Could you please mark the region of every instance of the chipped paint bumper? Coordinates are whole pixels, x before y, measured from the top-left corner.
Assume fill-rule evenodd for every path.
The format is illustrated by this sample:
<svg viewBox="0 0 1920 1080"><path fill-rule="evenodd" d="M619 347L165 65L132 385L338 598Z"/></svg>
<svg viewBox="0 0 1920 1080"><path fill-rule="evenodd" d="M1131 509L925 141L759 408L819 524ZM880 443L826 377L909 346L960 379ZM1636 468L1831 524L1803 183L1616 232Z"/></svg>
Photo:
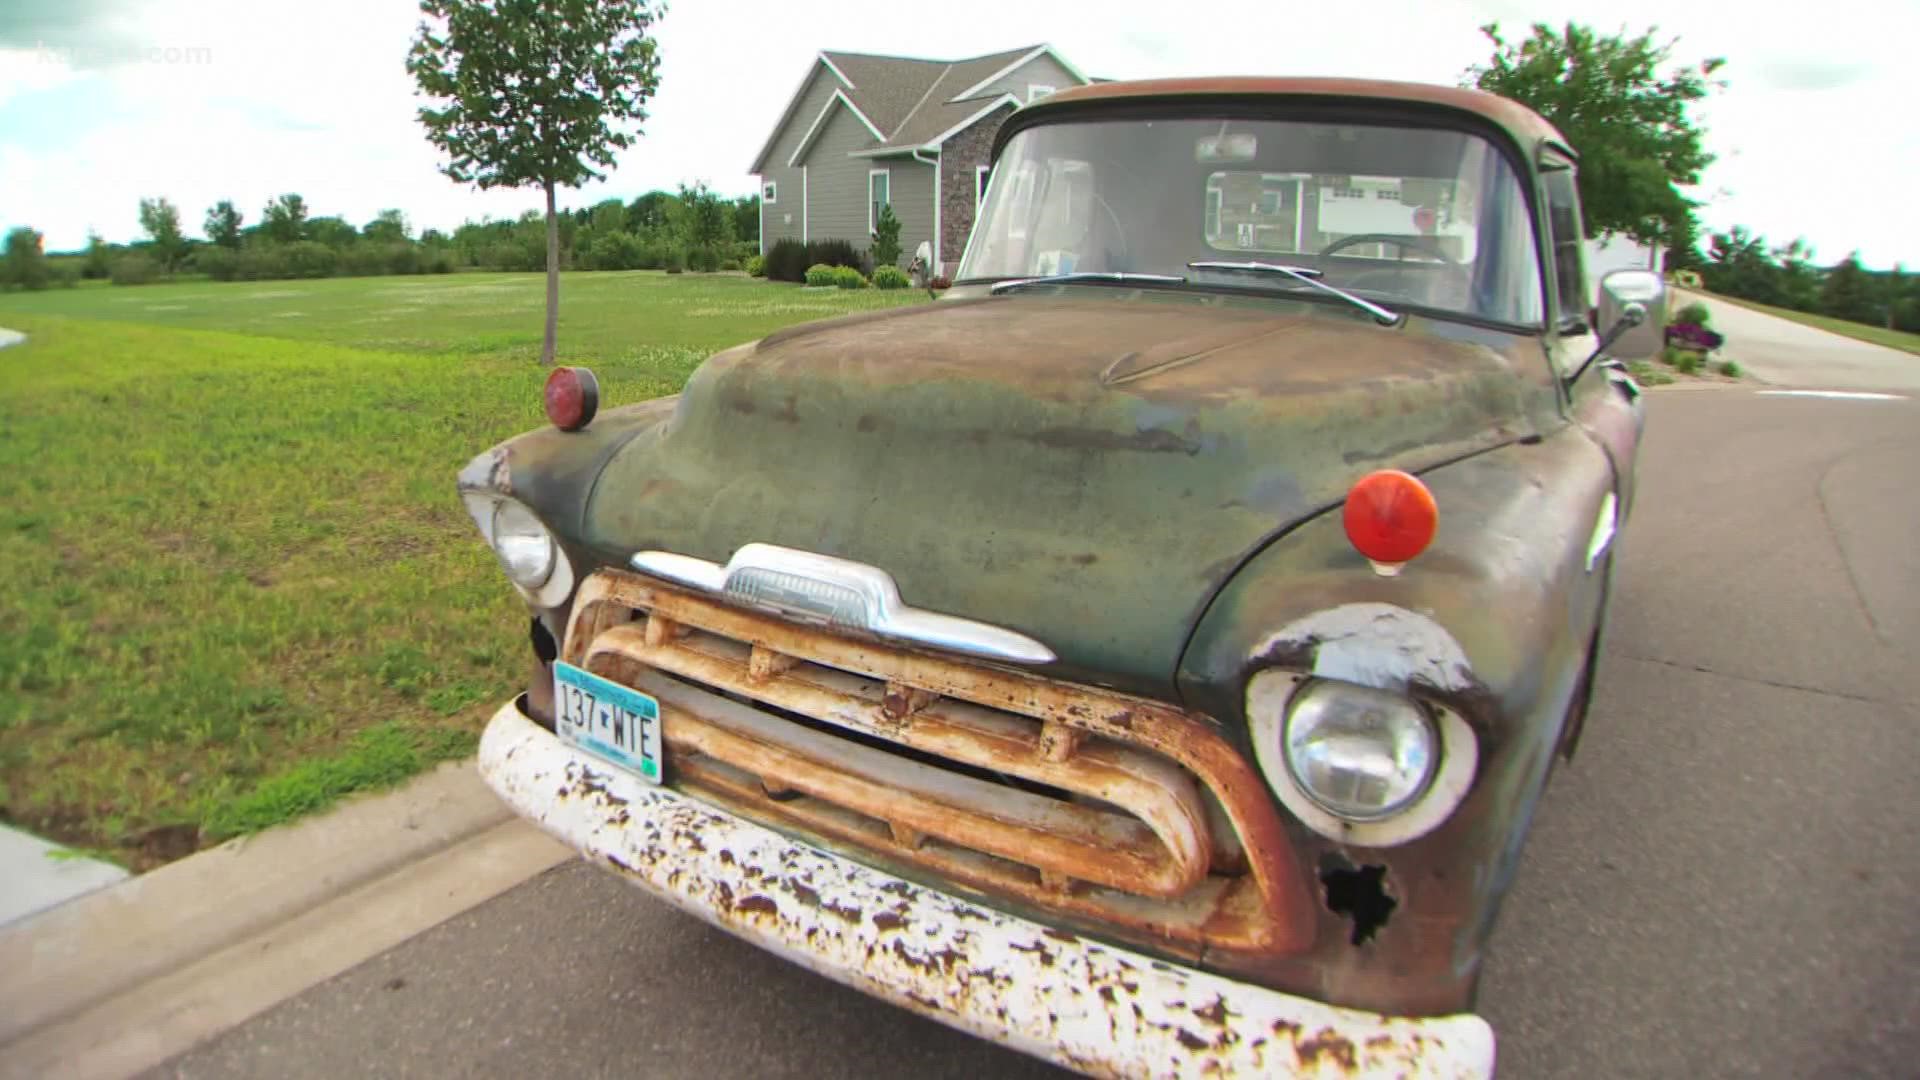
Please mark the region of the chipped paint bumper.
<svg viewBox="0 0 1920 1080"><path fill-rule="evenodd" d="M1056 930L909 882L797 841L575 751L529 719L510 701L495 714L482 739L478 766L489 785L518 812L561 840L685 911L827 977L986 1039L1092 1074L1483 1077L1492 1075L1494 1044L1490 1027L1479 1017L1398 1018L1340 1008L1155 960Z"/></svg>

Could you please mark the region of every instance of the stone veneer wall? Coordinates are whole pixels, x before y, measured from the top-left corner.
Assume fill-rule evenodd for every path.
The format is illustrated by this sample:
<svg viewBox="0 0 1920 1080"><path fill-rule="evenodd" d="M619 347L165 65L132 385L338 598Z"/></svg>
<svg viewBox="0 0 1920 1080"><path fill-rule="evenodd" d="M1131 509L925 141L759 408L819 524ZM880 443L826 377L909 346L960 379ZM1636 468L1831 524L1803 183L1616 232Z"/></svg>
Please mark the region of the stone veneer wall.
<svg viewBox="0 0 1920 1080"><path fill-rule="evenodd" d="M941 148L941 204L940 275L951 277L957 268L973 223L975 204L975 167L987 163L995 134L1012 110L1010 105L986 116L946 141Z"/></svg>

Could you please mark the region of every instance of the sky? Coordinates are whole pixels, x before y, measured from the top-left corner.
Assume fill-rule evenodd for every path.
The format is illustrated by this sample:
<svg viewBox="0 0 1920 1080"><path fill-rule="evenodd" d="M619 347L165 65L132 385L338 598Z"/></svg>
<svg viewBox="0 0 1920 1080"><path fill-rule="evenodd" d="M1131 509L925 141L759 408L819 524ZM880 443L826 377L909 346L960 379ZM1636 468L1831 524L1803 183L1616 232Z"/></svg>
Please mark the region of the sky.
<svg viewBox="0 0 1920 1080"><path fill-rule="evenodd" d="M1168 4L1113 0L975 0L959 7L851 0L676 0L657 24L662 79L641 138L604 179L561 197L571 207L699 180L728 195L754 191L747 167L821 49L951 59L1047 42L1085 73L1114 79L1209 74L1353 75L1452 84L1491 51L1477 27L1497 20L1511 38L1533 21L1577 21L1604 31L1658 29L1661 39L1676 38L1675 63L1725 56L1728 87L1698 109L1717 160L1694 192L1710 230L1742 223L1777 245L1802 236L1825 263L1857 250L1867 266L1920 265L1920 221L1905 193L1920 175L1920 68L1909 56L1920 31L1920 4L1910 0L1826 0L1815 8L1781 2L1719 9L1701 0L1374 0L1361 5L1211 0L1174 19ZM423 138L404 58L419 17L414 0L0 0L0 230L26 224L43 231L49 251L79 249L91 228L116 243L137 239L140 198L170 197L193 236L212 203L231 198L252 223L274 195L298 191L317 215L339 215L358 225L395 206L419 229L538 208L537 190L481 192L440 175L438 153Z"/></svg>

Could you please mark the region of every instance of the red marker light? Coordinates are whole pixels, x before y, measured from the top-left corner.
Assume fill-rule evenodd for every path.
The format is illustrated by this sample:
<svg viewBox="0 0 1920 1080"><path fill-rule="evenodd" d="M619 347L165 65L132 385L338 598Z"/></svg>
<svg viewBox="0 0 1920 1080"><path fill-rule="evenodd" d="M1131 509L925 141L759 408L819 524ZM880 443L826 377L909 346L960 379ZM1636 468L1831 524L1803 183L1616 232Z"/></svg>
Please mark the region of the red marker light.
<svg viewBox="0 0 1920 1080"><path fill-rule="evenodd" d="M1378 470L1363 477L1350 489L1343 513L1344 527L1352 545L1381 571L1390 574L1426 549L1437 530L1437 505L1429 489L1418 478L1399 470Z"/></svg>
<svg viewBox="0 0 1920 1080"><path fill-rule="evenodd" d="M551 422L564 431L578 431L589 424L597 411L599 400L597 380L591 371L583 367L557 367L547 378L544 390L545 413Z"/></svg>

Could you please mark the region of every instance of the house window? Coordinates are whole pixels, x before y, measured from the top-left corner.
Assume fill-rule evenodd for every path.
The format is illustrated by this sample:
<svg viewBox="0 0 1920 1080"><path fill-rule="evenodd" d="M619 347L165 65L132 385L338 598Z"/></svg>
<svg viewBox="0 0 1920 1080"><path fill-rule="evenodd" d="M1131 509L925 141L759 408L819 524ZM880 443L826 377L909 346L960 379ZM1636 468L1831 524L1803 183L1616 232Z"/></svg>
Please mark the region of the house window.
<svg viewBox="0 0 1920 1080"><path fill-rule="evenodd" d="M1542 173L1553 262L1553 270L1559 302L1559 315L1562 328L1576 333L1587 325L1587 308L1591 302L1585 283L1585 253L1575 175L1570 165L1563 167L1549 165Z"/></svg>
<svg viewBox="0 0 1920 1080"><path fill-rule="evenodd" d="M874 233L882 208L890 205L890 171L886 169L878 169L869 171L868 230L870 236Z"/></svg>
<svg viewBox="0 0 1920 1080"><path fill-rule="evenodd" d="M763 184L762 195L762 203L769 205L777 204L777 181L768 181Z"/></svg>
<svg viewBox="0 0 1920 1080"><path fill-rule="evenodd" d="M1027 88L1027 102L1031 103L1053 94L1056 88L1052 85L1038 84L1029 84Z"/></svg>
<svg viewBox="0 0 1920 1080"><path fill-rule="evenodd" d="M990 166L977 166L975 170L976 189L975 212L977 216L988 189L990 174Z"/></svg>

